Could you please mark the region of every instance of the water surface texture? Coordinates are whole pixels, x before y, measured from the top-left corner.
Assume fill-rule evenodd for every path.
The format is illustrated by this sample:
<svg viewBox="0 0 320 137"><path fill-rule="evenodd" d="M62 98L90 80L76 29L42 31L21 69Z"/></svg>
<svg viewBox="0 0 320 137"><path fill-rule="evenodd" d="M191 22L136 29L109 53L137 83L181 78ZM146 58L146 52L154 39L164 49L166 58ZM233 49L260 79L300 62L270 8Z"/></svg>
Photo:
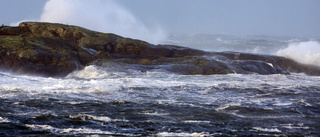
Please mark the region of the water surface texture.
<svg viewBox="0 0 320 137"><path fill-rule="evenodd" d="M93 65L88 66L81 70L74 72L63 78L48 78L13 74L0 72L0 136L15 135L100 135L127 136L279 136L283 135L316 136L320 134L320 77L294 73L287 75L278 74L274 75L242 74L212 75L181 75L157 69L144 72L131 68L129 64L118 64L114 62L107 62L101 67ZM285 47L286 42L279 42L279 49Z"/></svg>

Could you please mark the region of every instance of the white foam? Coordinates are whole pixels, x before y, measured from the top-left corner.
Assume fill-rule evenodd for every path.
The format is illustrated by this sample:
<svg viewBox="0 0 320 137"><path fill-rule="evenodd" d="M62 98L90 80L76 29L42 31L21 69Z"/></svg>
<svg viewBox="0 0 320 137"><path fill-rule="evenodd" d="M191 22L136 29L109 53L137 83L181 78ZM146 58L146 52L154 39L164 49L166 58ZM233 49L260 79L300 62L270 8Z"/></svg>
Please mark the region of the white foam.
<svg viewBox="0 0 320 137"><path fill-rule="evenodd" d="M68 75L67 77L75 76L76 77L86 79L100 78L104 78L108 76L108 72L107 74L106 71L99 70L96 66L92 65L88 65L90 66L87 66L82 70L74 72Z"/></svg>
<svg viewBox="0 0 320 137"><path fill-rule="evenodd" d="M217 107L219 108L214 109L217 111L221 111L229 108L229 107L236 106L241 106L241 104L239 103L231 103L229 104L224 105Z"/></svg>
<svg viewBox="0 0 320 137"><path fill-rule="evenodd" d="M320 66L320 43L316 41L306 41L304 42L298 42L290 43L287 48L283 49L280 50L276 52L276 55L285 57L290 58L304 64L311 64Z"/></svg>
<svg viewBox="0 0 320 137"><path fill-rule="evenodd" d="M103 122L108 123L106 122L111 122L112 120L112 119L106 116L96 116L85 114L81 114L74 116L70 116L70 118L79 118L83 120L91 120Z"/></svg>
<svg viewBox="0 0 320 137"><path fill-rule="evenodd" d="M60 98L71 104L80 104L88 100L95 100L107 102L119 100L137 102L145 102L154 101L160 104L189 105L195 102L202 104L214 104L218 103L216 107L216 111L228 112L239 106L250 104L260 106L265 109L268 104L275 106L286 107L291 105L282 103L298 102L294 100L288 101L273 97L269 97L268 93L263 93L255 94L255 91L249 92L233 92L229 90L234 88L242 90L261 88L261 90L265 90L264 88L274 89L280 92L301 87L318 86L319 77L310 77L302 74L282 75L243 75L239 74L221 75L177 75L159 71L147 72L121 72L105 70L95 66L88 66L88 67L72 74L66 78L48 78L0 73L0 98L19 98L27 99L31 97ZM181 101L182 97L190 102ZM88 75L80 74L75 73L88 73ZM299 103L308 104L300 101Z"/></svg>
<svg viewBox="0 0 320 137"><path fill-rule="evenodd" d="M289 129L310 129L310 127L306 126L305 127L303 123L301 123L297 125L291 124L282 124L282 127Z"/></svg>
<svg viewBox="0 0 320 137"><path fill-rule="evenodd" d="M172 136L170 137L176 136L174 137L179 136L183 136L188 137L186 136L191 137L202 137L209 136L209 134L207 133L201 132L203 133L188 133L180 132L182 133L167 132L161 132L156 135L160 137L165 137Z"/></svg>
<svg viewBox="0 0 320 137"><path fill-rule="evenodd" d="M288 106L292 105L292 102L274 102L276 103L272 105L279 106Z"/></svg>
<svg viewBox="0 0 320 137"><path fill-rule="evenodd" d="M99 129L83 128L85 127L79 128L65 128L67 129L53 127L49 125L40 125L30 124L26 124L26 127L30 128L37 131L44 131L42 130L53 132L53 133L66 134L74 135L75 134L114 134L114 133L106 131L103 131Z"/></svg>
<svg viewBox="0 0 320 137"><path fill-rule="evenodd" d="M7 123L12 122L6 118L0 117L0 123Z"/></svg>
<svg viewBox="0 0 320 137"><path fill-rule="evenodd" d="M211 121L206 121L192 120L186 120L182 122L187 123L202 123L209 124L210 122Z"/></svg>
<svg viewBox="0 0 320 137"><path fill-rule="evenodd" d="M170 114L168 113L161 113L157 112L149 113L151 112L146 112L144 113L139 113L141 114L155 116L165 116Z"/></svg>
<svg viewBox="0 0 320 137"><path fill-rule="evenodd" d="M267 62L268 65L272 67L274 67L272 63L269 63Z"/></svg>
<svg viewBox="0 0 320 137"><path fill-rule="evenodd" d="M268 132L275 132L279 133L282 131L276 128L268 128L256 127L251 128L257 131Z"/></svg>

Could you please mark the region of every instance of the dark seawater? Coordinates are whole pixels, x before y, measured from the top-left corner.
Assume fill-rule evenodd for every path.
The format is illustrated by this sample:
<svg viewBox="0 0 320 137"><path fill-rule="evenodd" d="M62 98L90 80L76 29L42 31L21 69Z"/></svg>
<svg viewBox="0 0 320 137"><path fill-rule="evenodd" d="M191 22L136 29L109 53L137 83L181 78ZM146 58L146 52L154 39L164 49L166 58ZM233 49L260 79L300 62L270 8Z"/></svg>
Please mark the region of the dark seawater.
<svg viewBox="0 0 320 137"><path fill-rule="evenodd" d="M0 71L0 136L63 136L70 135L83 136L88 135L131 136L320 136L320 77L301 74L281 75L236 74L220 75L180 75L160 70L153 70L146 72L142 72L132 69L123 64L116 65L112 64L108 68L100 67L94 65L88 66L84 69L73 73L64 78L48 78L11 74Z"/></svg>

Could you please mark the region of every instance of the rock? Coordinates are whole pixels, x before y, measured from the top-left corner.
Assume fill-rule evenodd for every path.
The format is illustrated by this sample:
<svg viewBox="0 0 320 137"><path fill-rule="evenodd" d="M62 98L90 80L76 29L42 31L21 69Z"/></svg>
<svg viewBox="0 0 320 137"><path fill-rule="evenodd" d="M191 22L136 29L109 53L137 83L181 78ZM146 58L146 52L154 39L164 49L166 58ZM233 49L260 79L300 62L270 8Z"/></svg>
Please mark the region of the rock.
<svg viewBox="0 0 320 137"><path fill-rule="evenodd" d="M104 51L98 51L95 55L94 53L94 57L97 59L111 59L109 53Z"/></svg>
<svg viewBox="0 0 320 137"><path fill-rule="evenodd" d="M262 61L250 60L237 60L232 62L232 65L236 66L238 74L239 73L256 73L265 75L272 74L290 74L286 71L281 69L282 68L277 68L273 67L273 65Z"/></svg>
<svg viewBox="0 0 320 137"><path fill-rule="evenodd" d="M267 55L259 55L246 53L232 52L223 52L221 53L216 53L218 54L226 57L231 60L253 61L262 61L266 63L272 64L272 66L276 68L278 72L285 73L283 74L288 74L289 72L300 73L304 73L308 75L311 75L320 76L320 66L302 64L298 63L293 60L287 58L275 56Z"/></svg>
<svg viewBox="0 0 320 137"><path fill-rule="evenodd" d="M202 74L203 75L222 74L234 73L233 68L233 67L228 65L228 64L221 62L207 56L186 56L188 57L171 58L154 61L157 65L166 65L168 66L167 70L178 73L188 75Z"/></svg>
<svg viewBox="0 0 320 137"><path fill-rule="evenodd" d="M236 73L247 74L251 73L266 74L289 74L289 72L305 73L309 75L320 75L320 67L316 66L300 64L292 60L281 57L264 55L248 54L233 52L223 52L219 53L202 51L173 45L155 45L139 40L126 38L110 33L102 33L75 26L52 23L34 22L21 22L18 27L0 26L0 70L23 74L28 74L52 77L62 77L67 75L71 72L82 68L85 66L93 63L104 64L100 62L111 62L133 64L133 68L144 71L151 69L162 69L176 73L190 75L202 75L221 74Z"/></svg>
<svg viewBox="0 0 320 137"><path fill-rule="evenodd" d="M151 60L147 59L142 59L138 61L138 64L145 65L150 65L152 63Z"/></svg>

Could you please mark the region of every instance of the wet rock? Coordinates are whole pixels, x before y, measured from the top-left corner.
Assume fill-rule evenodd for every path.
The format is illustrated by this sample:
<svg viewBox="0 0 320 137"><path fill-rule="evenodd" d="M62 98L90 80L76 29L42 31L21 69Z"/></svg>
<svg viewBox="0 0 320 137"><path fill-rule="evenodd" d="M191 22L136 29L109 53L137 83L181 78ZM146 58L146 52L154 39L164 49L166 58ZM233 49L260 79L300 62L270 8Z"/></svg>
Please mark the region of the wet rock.
<svg viewBox="0 0 320 137"><path fill-rule="evenodd" d="M261 61L249 60L235 60L237 61L233 61L232 64L233 65L237 68L236 71L236 72L249 73L256 73L265 75L272 74L289 74L288 72L280 68L276 68L272 66L274 65Z"/></svg>
<svg viewBox="0 0 320 137"><path fill-rule="evenodd" d="M202 75L223 74L234 73L234 68L231 66L225 63L215 60L215 59L208 56L185 56L187 57L169 58L160 59L152 62L154 63L152 64L164 66L164 69L181 74L188 75L196 75L194 74Z"/></svg>
<svg viewBox="0 0 320 137"><path fill-rule="evenodd" d="M94 57L97 59L110 59L110 56L108 52L102 51L98 51L95 55L94 53Z"/></svg>
<svg viewBox="0 0 320 137"><path fill-rule="evenodd" d="M287 74L290 72L305 73L311 75L320 75L320 67L316 66L300 64L292 60L281 57L231 52L220 52L222 53L207 52L178 46L172 45L155 45L139 40L126 38L110 33L102 33L75 26L52 23L32 22L22 22L18 27L0 26L0 70L23 74L29 74L54 77L63 77L73 71L95 62L113 62L131 64L135 65L135 69L141 70L145 71L149 69L164 69L171 72L190 75L196 74L203 75L220 74L237 73L246 74L250 73L267 74Z"/></svg>
<svg viewBox="0 0 320 137"><path fill-rule="evenodd" d="M279 73L282 74L288 74L289 72L300 73L304 73L308 75L311 75L320 76L320 66L302 64L298 63L293 60L287 58L275 56L267 55L261 55L245 53L233 52L223 52L221 53L216 53L216 54L224 56L231 60L253 61L261 61L271 65L276 68Z"/></svg>

